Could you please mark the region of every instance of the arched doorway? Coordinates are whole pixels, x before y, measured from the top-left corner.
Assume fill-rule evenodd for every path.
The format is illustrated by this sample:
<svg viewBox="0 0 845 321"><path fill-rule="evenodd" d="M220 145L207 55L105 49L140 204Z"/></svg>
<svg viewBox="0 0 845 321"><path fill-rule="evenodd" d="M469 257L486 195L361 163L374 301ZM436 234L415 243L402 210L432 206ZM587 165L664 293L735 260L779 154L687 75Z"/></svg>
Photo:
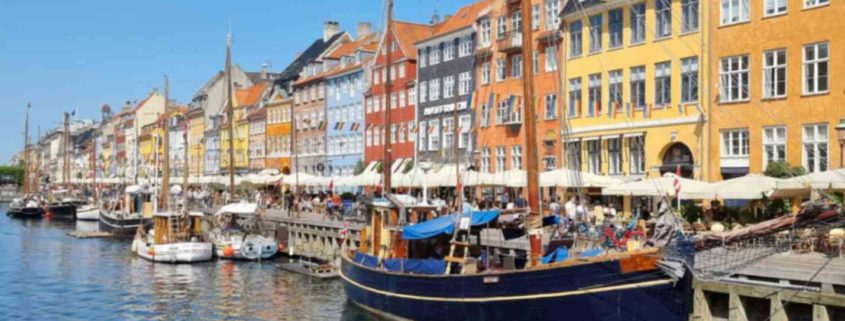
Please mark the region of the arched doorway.
<svg viewBox="0 0 845 321"><path fill-rule="evenodd" d="M691 150L683 143L678 142L672 144L665 149L662 159L662 163L660 167L660 174L662 175L668 172L675 173L680 165L681 176L685 178L693 178L694 168L694 159Z"/></svg>

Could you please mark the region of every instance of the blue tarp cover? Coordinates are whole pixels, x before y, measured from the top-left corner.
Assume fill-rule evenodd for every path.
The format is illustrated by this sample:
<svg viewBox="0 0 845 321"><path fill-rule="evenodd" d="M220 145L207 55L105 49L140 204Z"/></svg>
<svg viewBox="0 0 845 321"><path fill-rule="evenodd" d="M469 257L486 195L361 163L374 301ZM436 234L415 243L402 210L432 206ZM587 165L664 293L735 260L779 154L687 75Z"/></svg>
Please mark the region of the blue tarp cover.
<svg viewBox="0 0 845 321"><path fill-rule="evenodd" d="M543 218L542 225L544 226L561 224L562 221L560 216L558 215L550 215L548 216L544 216Z"/></svg>
<svg viewBox="0 0 845 321"><path fill-rule="evenodd" d="M451 214L453 215L443 216L411 226L405 226L403 229L403 239L408 240L415 240L432 238L442 234L453 234L455 225L458 221L459 214ZM492 211L483 211L473 212L471 218L471 226L477 226L484 225L497 218L500 212L497 209Z"/></svg>
<svg viewBox="0 0 845 321"><path fill-rule="evenodd" d="M388 271L395 272L407 272L419 274L423 274L436 275L445 273L446 266L446 262L442 260L430 259L383 259L383 265Z"/></svg>
<svg viewBox="0 0 845 321"><path fill-rule="evenodd" d="M547 264L549 263L565 261L569 256L568 249L562 246L557 248L552 252L545 256L541 259L542 264Z"/></svg>
<svg viewBox="0 0 845 321"><path fill-rule="evenodd" d="M354 261L365 266L373 268L376 268L378 264L378 259L377 257L366 254L360 252L356 252L355 254Z"/></svg>

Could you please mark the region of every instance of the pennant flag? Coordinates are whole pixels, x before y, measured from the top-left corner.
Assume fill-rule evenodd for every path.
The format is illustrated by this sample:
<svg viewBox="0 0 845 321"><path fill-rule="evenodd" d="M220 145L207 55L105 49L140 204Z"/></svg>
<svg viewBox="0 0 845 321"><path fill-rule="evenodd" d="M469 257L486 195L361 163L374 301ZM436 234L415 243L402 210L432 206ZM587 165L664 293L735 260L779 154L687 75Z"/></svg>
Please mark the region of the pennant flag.
<svg viewBox="0 0 845 321"><path fill-rule="evenodd" d="M412 133L417 134L419 131L419 125L417 124L413 124L412 129Z"/></svg>
<svg viewBox="0 0 845 321"><path fill-rule="evenodd" d="M492 92L489 96L488 109L493 109L495 105L495 94L493 93Z"/></svg>
<svg viewBox="0 0 845 321"><path fill-rule="evenodd" d="M582 101L583 100L579 99L577 101L577 112L576 117L582 115Z"/></svg>
<svg viewBox="0 0 845 321"><path fill-rule="evenodd" d="M681 168L679 163L676 168L676 174L673 181L673 185L675 190L675 198L677 199L681 190L681 180L680 182L679 178L681 175Z"/></svg>
<svg viewBox="0 0 845 321"><path fill-rule="evenodd" d="M512 95L510 95L508 99L508 108L511 110L513 110L514 104L516 100L516 96Z"/></svg>
<svg viewBox="0 0 845 321"><path fill-rule="evenodd" d="M595 102L595 115L598 116L602 114L602 109L601 100L599 99L598 98Z"/></svg>
<svg viewBox="0 0 845 321"><path fill-rule="evenodd" d="M327 125L326 122L327 121L320 121L318 127L321 130L325 130Z"/></svg>
<svg viewBox="0 0 845 321"><path fill-rule="evenodd" d="M369 123L371 124L367 124L365 128L366 131L370 131L372 129L373 125L374 124Z"/></svg>
<svg viewBox="0 0 845 321"><path fill-rule="evenodd" d="M434 131L435 127L433 126L429 126L428 129L428 133L430 134Z"/></svg>
<svg viewBox="0 0 845 321"><path fill-rule="evenodd" d="M468 95L467 96L466 104L467 108L471 108L472 110L472 103L474 95L474 91L469 91Z"/></svg>

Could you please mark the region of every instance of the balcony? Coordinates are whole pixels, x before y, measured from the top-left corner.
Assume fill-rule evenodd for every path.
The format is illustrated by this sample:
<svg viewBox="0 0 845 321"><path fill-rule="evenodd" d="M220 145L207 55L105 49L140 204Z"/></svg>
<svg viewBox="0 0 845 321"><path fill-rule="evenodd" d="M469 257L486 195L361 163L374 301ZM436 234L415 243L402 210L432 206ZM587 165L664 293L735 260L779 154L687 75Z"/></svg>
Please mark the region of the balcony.
<svg viewBox="0 0 845 321"><path fill-rule="evenodd" d="M497 45L498 51L508 54L521 53L522 49L522 33L520 32L509 31L504 34L498 36Z"/></svg>
<svg viewBox="0 0 845 321"><path fill-rule="evenodd" d="M522 125L522 114L521 109L511 110L506 109L502 109L497 111L497 123L503 125L509 126L513 128L517 128Z"/></svg>

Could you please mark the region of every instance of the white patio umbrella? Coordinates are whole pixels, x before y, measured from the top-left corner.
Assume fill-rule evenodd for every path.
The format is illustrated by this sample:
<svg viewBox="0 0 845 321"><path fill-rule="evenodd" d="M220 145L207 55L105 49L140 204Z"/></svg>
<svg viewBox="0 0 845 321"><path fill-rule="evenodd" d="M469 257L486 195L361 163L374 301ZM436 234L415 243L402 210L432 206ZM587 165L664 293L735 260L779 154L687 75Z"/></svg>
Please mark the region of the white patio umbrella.
<svg viewBox="0 0 845 321"><path fill-rule="evenodd" d="M772 196L777 184L782 180L758 174L749 174L744 176L718 182L713 184L715 191L715 196L724 199L743 199L748 200L755 199L759 199L764 196L768 197Z"/></svg>
<svg viewBox="0 0 845 321"><path fill-rule="evenodd" d="M792 190L827 189L841 190L845 189L845 169L837 169L828 171L812 173L783 180L777 184L777 188L783 190Z"/></svg>
<svg viewBox="0 0 845 321"><path fill-rule="evenodd" d="M498 186L519 187L523 187L527 186L527 175L525 170L512 169L500 173L496 173L492 174L492 179L489 185Z"/></svg>
<svg viewBox="0 0 845 321"><path fill-rule="evenodd" d="M652 178L634 182L625 183L607 187L602 190L602 195L615 195L624 196L628 195L637 196L674 196L675 192L674 184L675 176L673 173L667 173L660 177ZM715 194L715 189L713 184L705 182L683 178L678 178L681 184L680 197L686 199L706 199L713 198Z"/></svg>
<svg viewBox="0 0 845 321"><path fill-rule="evenodd" d="M584 172L580 172L568 169L558 169L540 173L540 187L606 187L616 185L622 183L621 180L605 176L602 176ZM580 182L578 182L578 177L580 174Z"/></svg>

